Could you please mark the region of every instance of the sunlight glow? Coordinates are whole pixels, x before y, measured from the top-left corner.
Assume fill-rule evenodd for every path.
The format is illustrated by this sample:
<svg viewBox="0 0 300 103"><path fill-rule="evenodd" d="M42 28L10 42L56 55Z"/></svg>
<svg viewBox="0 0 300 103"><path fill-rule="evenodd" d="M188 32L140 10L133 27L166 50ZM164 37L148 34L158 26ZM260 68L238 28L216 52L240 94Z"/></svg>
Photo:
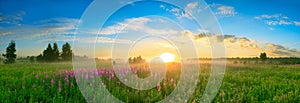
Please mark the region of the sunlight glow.
<svg viewBox="0 0 300 103"><path fill-rule="evenodd" d="M173 54L166 52L162 54L161 53L160 57L163 61L167 63L168 62L173 62L175 60L175 56Z"/></svg>

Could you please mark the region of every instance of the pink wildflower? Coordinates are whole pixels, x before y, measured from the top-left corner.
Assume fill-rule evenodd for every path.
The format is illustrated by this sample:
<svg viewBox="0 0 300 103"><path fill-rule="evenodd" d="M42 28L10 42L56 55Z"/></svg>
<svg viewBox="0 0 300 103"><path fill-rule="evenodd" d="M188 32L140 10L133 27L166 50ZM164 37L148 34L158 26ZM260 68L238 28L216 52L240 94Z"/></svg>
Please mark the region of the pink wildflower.
<svg viewBox="0 0 300 103"><path fill-rule="evenodd" d="M160 84L157 84L157 90L160 91L161 91L161 87Z"/></svg>

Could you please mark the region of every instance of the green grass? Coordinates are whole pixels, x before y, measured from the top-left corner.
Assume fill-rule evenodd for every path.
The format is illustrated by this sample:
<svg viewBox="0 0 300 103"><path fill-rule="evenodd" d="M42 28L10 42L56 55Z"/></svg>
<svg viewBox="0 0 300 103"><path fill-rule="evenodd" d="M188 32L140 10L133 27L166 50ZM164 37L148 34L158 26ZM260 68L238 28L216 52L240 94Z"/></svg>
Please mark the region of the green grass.
<svg viewBox="0 0 300 103"><path fill-rule="evenodd" d="M72 69L72 63L30 63L28 64L16 64L8 65L0 64L0 102L79 102L86 102L78 87L75 78L70 77L70 75L64 75L63 71ZM222 85L216 97L213 102L288 102L288 103L300 101L300 66L286 65L268 65L261 64L257 65L228 65L226 71ZM121 100L128 102L155 102L163 99L171 93L179 77L177 70L167 71L166 84L161 83L161 90L154 88L149 90L143 91L136 90L126 86L118 81L118 78L114 77L110 80L107 79L112 75L103 75L101 77L110 93ZM202 67L197 87L189 102L197 102L201 97L205 89L209 74L209 65L202 65ZM107 68L111 68L111 66L106 64L98 64L97 67ZM137 75L145 75L148 73L137 72ZM64 81L67 77L68 82ZM175 81L170 82L171 78ZM177 67L169 67L173 69ZM53 78L54 83L51 82Z"/></svg>

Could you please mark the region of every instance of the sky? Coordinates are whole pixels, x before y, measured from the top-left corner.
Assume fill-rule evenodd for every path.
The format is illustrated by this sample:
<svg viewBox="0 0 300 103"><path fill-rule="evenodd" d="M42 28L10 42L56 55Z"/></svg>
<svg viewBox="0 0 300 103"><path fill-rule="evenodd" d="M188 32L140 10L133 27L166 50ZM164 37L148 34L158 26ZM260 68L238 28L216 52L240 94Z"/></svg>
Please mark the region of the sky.
<svg viewBox="0 0 300 103"><path fill-rule="evenodd" d="M124 2L127 0L103 1L99 4L104 6L96 6L92 12L95 16L89 14L88 8L92 8L91 4L95 5L92 0L28 0L24 1L10 0L0 0L0 52L4 53L7 46L11 40L15 40L17 45L17 53L18 57L38 55L46 48L47 44L57 42L59 47L66 42L73 42L80 43L80 50L74 50L75 54L93 56L101 58L108 58L129 55L135 56L142 55L149 58L159 55L165 52L176 54L178 58L189 57L195 57L191 51L195 50L198 57L211 57L211 47L210 42L216 40L211 38L218 38L219 34L223 34L223 41L226 51L226 57L257 57L262 52L266 52L269 56L276 57L300 57L300 19L299 10L300 0L278 0L274 1L266 0L205 0L207 5L195 0L178 1L183 5L179 6L164 2L152 1ZM205 25L205 21L212 21L217 20L222 32L214 31L216 29L206 29ZM206 11L210 11L215 17L203 16L200 25L193 19ZM95 46L94 55L85 54L85 48ZM111 8L119 4L124 6L111 13ZM108 18L104 18L106 14L110 14ZM104 20L103 26L99 25ZM91 16L85 18L84 15Z"/></svg>

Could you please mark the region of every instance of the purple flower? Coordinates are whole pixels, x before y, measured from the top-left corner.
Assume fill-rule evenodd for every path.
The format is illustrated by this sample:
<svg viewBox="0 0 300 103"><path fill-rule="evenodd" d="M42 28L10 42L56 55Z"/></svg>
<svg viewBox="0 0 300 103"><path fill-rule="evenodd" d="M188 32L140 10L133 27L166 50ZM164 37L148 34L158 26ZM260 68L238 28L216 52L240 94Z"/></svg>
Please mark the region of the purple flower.
<svg viewBox="0 0 300 103"><path fill-rule="evenodd" d="M66 76L65 79L66 84L70 83L69 82L69 80Z"/></svg>
<svg viewBox="0 0 300 103"><path fill-rule="evenodd" d="M46 78L50 77L46 74L45 77Z"/></svg>
<svg viewBox="0 0 300 103"><path fill-rule="evenodd" d="M88 73L87 73L85 77L85 79L88 79L89 78Z"/></svg>
<svg viewBox="0 0 300 103"><path fill-rule="evenodd" d="M52 86L53 85L54 85L55 82L53 78L51 81Z"/></svg>

